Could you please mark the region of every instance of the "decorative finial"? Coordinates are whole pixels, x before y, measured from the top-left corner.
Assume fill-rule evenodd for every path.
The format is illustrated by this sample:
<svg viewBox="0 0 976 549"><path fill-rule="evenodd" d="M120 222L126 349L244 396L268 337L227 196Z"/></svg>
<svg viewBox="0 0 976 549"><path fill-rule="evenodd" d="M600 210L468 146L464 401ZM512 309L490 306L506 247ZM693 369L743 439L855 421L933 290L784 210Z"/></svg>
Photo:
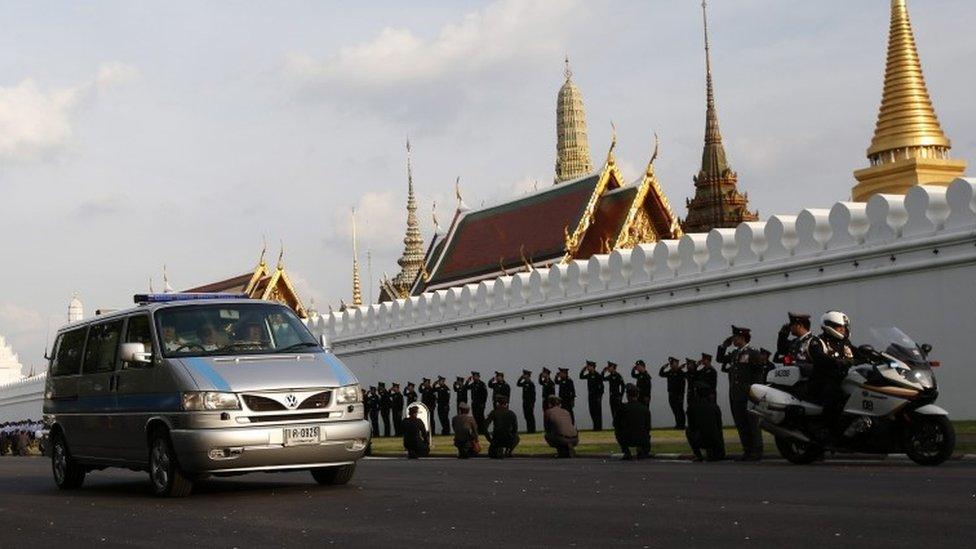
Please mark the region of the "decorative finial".
<svg viewBox="0 0 976 549"><path fill-rule="evenodd" d="M455 184L455 191L457 202L457 209L460 211L466 211L468 208L464 202L462 197L460 185L460 176L457 176Z"/></svg>
<svg viewBox="0 0 976 549"><path fill-rule="evenodd" d="M655 161L658 156L659 150L659 138L657 133L655 131L654 136L654 147L651 158L648 164L647 170L647 174L651 174L653 171L653 165Z"/></svg>
<svg viewBox="0 0 976 549"><path fill-rule="evenodd" d="M526 269L526 272L531 272L533 269L532 262L527 258L524 243L520 247L520 257Z"/></svg>
<svg viewBox="0 0 976 549"><path fill-rule="evenodd" d="M437 204L435 199L432 204L432 219L435 233L437 234L441 233L441 228L438 221L437 212Z"/></svg>
<svg viewBox="0 0 976 549"><path fill-rule="evenodd" d="M267 240L266 235L262 235L262 242L263 246L260 254L259 263L260 266L265 266L266 262L265 258L267 249Z"/></svg>
<svg viewBox="0 0 976 549"><path fill-rule="evenodd" d="M352 294L352 306L357 307L362 306L362 299L361 282L358 259L358 248L356 226L355 208L351 208L352 226L353 267Z"/></svg>
<svg viewBox="0 0 976 549"><path fill-rule="evenodd" d="M617 143L617 133L615 125L611 119L610 123L612 130L611 143L608 151L607 160L607 164L612 165L615 163L614 151Z"/></svg>
<svg viewBox="0 0 976 549"><path fill-rule="evenodd" d="M573 74L571 69L568 55L566 55L564 60L565 64L564 75L566 80L568 81L572 78Z"/></svg>
<svg viewBox="0 0 976 549"><path fill-rule="evenodd" d="M277 265L277 269L279 270L283 270L284 268L283 258L284 256L284 249L283 240L284 239L280 240L280 250Z"/></svg>
<svg viewBox="0 0 976 549"><path fill-rule="evenodd" d="M151 294L155 293L154 291L153 278L151 277L149 277L149 293Z"/></svg>
<svg viewBox="0 0 976 549"><path fill-rule="evenodd" d="M163 277L164 287L163 289L164 293L173 293L174 289L170 285L168 279L167 267L165 263L163 266Z"/></svg>

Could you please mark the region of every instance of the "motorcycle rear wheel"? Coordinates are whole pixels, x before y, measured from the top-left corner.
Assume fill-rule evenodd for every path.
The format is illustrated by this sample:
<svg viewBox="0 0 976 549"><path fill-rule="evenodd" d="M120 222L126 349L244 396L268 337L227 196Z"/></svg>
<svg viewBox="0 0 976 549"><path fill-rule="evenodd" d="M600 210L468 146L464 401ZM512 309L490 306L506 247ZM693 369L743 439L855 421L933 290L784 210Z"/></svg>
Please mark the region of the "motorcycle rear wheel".
<svg viewBox="0 0 976 549"><path fill-rule="evenodd" d="M905 451L909 458L919 465L932 466L941 464L951 456L955 448L955 433L951 422L944 416L929 416L915 415L906 427L905 435Z"/></svg>
<svg viewBox="0 0 976 549"><path fill-rule="evenodd" d="M776 436L775 442L781 456L792 463L800 465L810 464L820 459L823 455L824 451L822 447L812 444L789 438Z"/></svg>

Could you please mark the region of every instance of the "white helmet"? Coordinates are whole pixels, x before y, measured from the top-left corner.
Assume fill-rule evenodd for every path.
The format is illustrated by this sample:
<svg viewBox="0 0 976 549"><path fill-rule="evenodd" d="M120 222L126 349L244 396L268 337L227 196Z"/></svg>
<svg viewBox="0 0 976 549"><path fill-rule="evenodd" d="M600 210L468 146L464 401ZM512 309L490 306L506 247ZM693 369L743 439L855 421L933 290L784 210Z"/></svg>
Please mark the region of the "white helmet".
<svg viewBox="0 0 976 549"><path fill-rule="evenodd" d="M830 335L838 339L850 338L851 333L850 322L848 316L844 313L840 311L829 311L821 317L821 326L824 331ZM845 328L846 335L842 334L836 330L841 327Z"/></svg>

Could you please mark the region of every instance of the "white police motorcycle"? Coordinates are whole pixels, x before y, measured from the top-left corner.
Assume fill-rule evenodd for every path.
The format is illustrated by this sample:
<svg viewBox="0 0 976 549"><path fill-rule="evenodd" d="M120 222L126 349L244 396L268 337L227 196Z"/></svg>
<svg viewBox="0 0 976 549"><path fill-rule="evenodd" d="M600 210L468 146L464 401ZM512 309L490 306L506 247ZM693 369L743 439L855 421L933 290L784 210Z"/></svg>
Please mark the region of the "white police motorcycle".
<svg viewBox="0 0 976 549"><path fill-rule="evenodd" d="M750 389L750 412L761 417L761 427L775 436L776 445L781 455L792 463L805 464L821 459L825 451L882 454L903 452L920 465L938 465L950 457L955 449L955 434L946 410L934 405L938 392L932 368L940 364L927 358L932 346L919 345L897 328L871 329L881 351L865 345L859 349L860 362L851 367L842 383L843 390L848 396L844 409L844 419L851 422L840 442L822 436L829 428L822 416L823 406L805 400L805 381L810 371L810 364L787 364L769 371L766 384L753 384Z"/></svg>

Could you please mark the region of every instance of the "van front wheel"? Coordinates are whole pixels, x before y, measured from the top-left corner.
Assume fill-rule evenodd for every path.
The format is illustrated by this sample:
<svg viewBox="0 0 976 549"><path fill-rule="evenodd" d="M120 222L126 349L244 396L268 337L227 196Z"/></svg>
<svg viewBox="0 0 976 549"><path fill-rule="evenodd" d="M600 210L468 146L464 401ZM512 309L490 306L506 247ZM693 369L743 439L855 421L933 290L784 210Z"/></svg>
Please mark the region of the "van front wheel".
<svg viewBox="0 0 976 549"><path fill-rule="evenodd" d="M51 451L52 465L52 470L55 482L58 488L64 490L80 488L83 483L86 475L85 469L74 461L70 455L65 438L62 434L55 435Z"/></svg>
<svg viewBox="0 0 976 549"><path fill-rule="evenodd" d="M182 497L187 496L192 492L193 481L180 470L171 442L165 434L159 433L154 436L151 443L149 475L155 495L163 497Z"/></svg>
<svg viewBox="0 0 976 549"><path fill-rule="evenodd" d="M356 467L355 463L349 465L326 467L320 467L311 469L311 473L316 482L321 485L342 485L348 483L353 476Z"/></svg>

